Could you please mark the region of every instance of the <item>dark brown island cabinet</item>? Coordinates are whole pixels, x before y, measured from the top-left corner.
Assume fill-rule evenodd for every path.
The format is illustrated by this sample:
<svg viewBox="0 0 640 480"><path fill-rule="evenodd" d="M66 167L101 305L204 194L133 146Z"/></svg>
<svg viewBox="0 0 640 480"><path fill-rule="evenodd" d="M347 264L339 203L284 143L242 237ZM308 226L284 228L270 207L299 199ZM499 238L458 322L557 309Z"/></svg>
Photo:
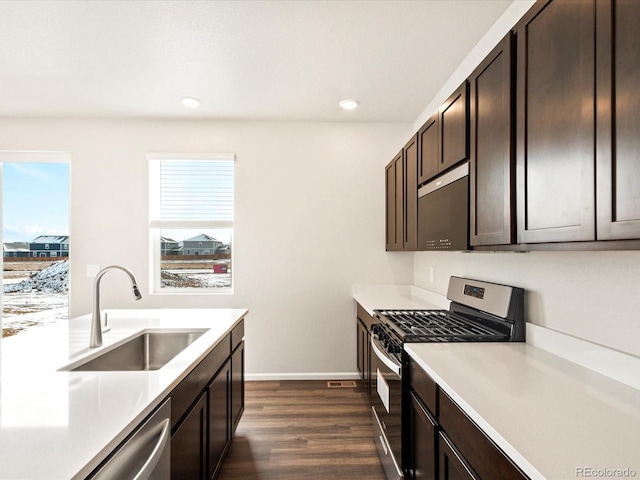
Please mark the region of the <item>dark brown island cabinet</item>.
<svg viewBox="0 0 640 480"><path fill-rule="evenodd" d="M640 32L637 28L640 18L640 2L627 0L583 1L552 0L537 2L515 27L517 42L517 202L518 243L526 243L634 239L640 238L640 122L638 117L640 77Z"/></svg>
<svg viewBox="0 0 640 480"><path fill-rule="evenodd" d="M409 383L405 406L406 411L403 434L407 446L404 450L405 478L412 480L424 479L429 480L524 480L528 478L459 407L413 359L407 359L409 375Z"/></svg>
<svg viewBox="0 0 640 480"><path fill-rule="evenodd" d="M415 134L404 147L386 167L386 251L403 250L417 250L417 218L418 154L417 138Z"/></svg>
<svg viewBox="0 0 640 480"><path fill-rule="evenodd" d="M171 393L172 406L171 411L172 432L171 443L171 480L210 480L217 477L244 409L244 321L241 321L201 362Z"/></svg>

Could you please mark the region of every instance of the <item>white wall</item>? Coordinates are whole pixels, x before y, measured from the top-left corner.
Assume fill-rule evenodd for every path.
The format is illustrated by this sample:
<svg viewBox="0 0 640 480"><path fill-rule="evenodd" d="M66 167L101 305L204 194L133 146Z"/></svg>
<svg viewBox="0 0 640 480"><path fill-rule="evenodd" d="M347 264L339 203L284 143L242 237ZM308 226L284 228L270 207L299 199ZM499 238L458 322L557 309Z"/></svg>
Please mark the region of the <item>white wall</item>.
<svg viewBox="0 0 640 480"><path fill-rule="evenodd" d="M446 295L449 276L454 275L522 287L526 290L525 303L526 321L640 357L640 255L640 251L625 251L597 252L472 253L450 252L419 252L414 254L414 284ZM429 266L434 268L434 282L429 281Z"/></svg>
<svg viewBox="0 0 640 480"><path fill-rule="evenodd" d="M126 277L113 272L103 278L103 308L245 307L250 309L246 327L248 374L298 374L355 371L355 307L350 293L353 283L412 283L412 255L384 252L384 166L410 134L410 124L255 123L239 122L113 120L0 119L0 150L63 150L71 153L71 315L75 316L90 312L92 279L86 277L86 264L124 264L134 271L146 295L139 303L132 300ZM149 296L148 212L147 152L228 152L236 154L236 210L234 244L235 295L229 296Z"/></svg>

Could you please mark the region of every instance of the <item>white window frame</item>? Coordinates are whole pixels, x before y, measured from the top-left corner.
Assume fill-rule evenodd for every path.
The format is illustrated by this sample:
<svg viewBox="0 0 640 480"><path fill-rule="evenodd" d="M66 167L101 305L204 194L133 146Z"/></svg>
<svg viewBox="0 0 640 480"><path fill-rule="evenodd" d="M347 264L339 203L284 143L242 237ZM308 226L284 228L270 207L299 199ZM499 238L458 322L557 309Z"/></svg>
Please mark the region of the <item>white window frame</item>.
<svg viewBox="0 0 640 480"><path fill-rule="evenodd" d="M162 160L209 161L236 161L235 155L228 153L202 154L184 153L148 153L146 157L149 165L149 249L150 256L149 267L149 295L228 295L234 293L235 275L231 276L231 286L227 288L163 287L161 283L161 239L161 229L231 229L231 244L234 245L234 221L171 221L153 220L159 217L160 194L159 177L157 170ZM234 265L235 245L231 250L231 264ZM235 195L235 167L234 169L234 197Z"/></svg>

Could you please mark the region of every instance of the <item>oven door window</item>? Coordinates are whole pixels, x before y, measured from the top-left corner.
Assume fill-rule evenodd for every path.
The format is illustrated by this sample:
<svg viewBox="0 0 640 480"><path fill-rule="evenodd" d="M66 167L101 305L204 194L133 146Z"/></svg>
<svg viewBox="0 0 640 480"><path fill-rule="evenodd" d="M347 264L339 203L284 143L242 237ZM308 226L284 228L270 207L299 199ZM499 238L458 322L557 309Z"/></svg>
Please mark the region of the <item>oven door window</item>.
<svg viewBox="0 0 640 480"><path fill-rule="evenodd" d="M388 385L379 369L377 369L377 392L387 412L391 411L390 410L390 403L389 399L390 393L389 385Z"/></svg>

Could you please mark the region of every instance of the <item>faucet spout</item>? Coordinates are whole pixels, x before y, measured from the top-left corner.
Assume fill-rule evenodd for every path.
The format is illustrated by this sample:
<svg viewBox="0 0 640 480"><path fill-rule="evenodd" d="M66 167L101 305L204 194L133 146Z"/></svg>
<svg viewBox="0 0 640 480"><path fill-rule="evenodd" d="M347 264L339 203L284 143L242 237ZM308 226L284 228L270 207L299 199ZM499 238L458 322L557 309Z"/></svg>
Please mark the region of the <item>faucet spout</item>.
<svg viewBox="0 0 640 480"><path fill-rule="evenodd" d="M127 274L131 282L133 294L135 300L140 300L142 296L139 289L134 274L128 269L119 265L110 265L99 271L94 280L93 289L93 306L91 327L90 340L90 348L102 346L102 331L101 320L100 297L100 283L103 276L109 271L115 269L121 270Z"/></svg>

